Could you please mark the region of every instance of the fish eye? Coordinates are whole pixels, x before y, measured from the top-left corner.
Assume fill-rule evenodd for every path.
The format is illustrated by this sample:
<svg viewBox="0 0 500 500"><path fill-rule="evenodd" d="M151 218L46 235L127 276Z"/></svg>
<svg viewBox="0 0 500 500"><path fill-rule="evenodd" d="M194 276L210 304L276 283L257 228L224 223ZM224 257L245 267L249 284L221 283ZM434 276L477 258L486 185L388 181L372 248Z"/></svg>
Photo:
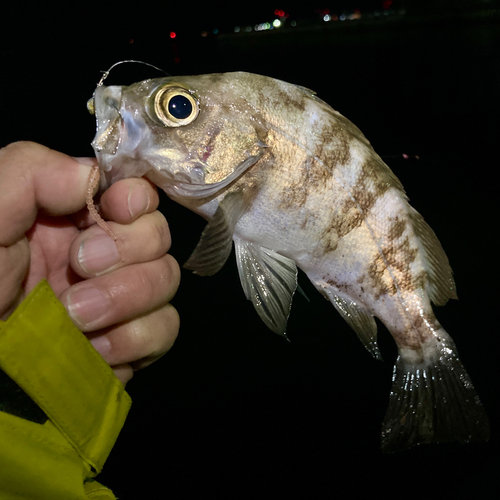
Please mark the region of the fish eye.
<svg viewBox="0 0 500 500"><path fill-rule="evenodd" d="M191 115L193 108L191 101L184 95L179 94L174 96L169 100L168 105L168 110L170 114L174 117L178 119L186 119Z"/></svg>
<svg viewBox="0 0 500 500"><path fill-rule="evenodd" d="M199 112L199 108L197 100L193 94L188 90L182 87L176 86L165 86L157 91L153 99L153 113L155 118L160 121L163 125L171 127L177 127L189 124L197 118Z"/></svg>

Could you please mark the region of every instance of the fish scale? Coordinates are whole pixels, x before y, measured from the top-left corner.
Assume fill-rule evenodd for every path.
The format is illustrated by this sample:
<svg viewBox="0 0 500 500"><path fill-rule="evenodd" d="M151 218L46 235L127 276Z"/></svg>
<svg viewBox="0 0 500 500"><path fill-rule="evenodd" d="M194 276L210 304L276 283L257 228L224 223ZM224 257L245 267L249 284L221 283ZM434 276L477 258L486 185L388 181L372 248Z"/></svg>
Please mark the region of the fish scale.
<svg viewBox="0 0 500 500"><path fill-rule="evenodd" d="M359 129L308 89L260 75L233 73L151 79L126 87L98 85L92 101L98 127L93 144L102 174L101 190L124 177L145 176L165 191L171 198L209 220L193 254L184 266L201 275L213 275L226 263L234 240L238 270L243 290L266 325L276 333L286 336L286 325L297 284L297 268L302 269L321 294L329 300L375 358L381 359L376 340L376 316L388 328L398 347L388 408L382 427L382 448L389 453L423 443L451 441L483 441L489 438L489 422L471 382L458 357L454 343L435 318L430 301L443 306L449 298L457 298L451 269L438 239L420 215L409 204L401 183L370 145ZM172 115L168 102L175 97L175 108L185 110Z"/></svg>

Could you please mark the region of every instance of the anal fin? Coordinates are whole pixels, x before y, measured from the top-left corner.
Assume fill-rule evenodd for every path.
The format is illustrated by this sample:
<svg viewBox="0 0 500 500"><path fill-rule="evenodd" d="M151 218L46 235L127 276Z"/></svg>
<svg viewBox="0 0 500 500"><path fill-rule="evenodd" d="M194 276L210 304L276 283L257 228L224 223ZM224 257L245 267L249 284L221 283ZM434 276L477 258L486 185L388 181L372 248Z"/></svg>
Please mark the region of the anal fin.
<svg viewBox="0 0 500 500"><path fill-rule="evenodd" d="M354 330L365 347L377 360L383 360L377 343L377 325L372 315L361 305L349 299L345 299L339 295L332 295L331 301L335 308L349 325Z"/></svg>
<svg viewBox="0 0 500 500"><path fill-rule="evenodd" d="M342 295L338 288L332 286L326 289L317 287L320 292L331 302L337 311L355 332L364 346L372 355L376 360L382 360L382 356L379 349L377 341L377 326L373 316L362 304Z"/></svg>

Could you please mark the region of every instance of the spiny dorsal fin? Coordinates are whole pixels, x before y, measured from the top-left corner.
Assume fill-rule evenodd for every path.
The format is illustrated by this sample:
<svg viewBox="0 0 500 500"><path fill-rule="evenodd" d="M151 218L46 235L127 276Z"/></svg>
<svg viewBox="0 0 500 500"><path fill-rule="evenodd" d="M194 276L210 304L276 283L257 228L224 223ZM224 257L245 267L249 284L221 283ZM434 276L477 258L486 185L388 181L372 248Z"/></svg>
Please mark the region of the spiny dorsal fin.
<svg viewBox="0 0 500 500"><path fill-rule="evenodd" d="M410 206L409 208L409 217L412 222L415 233L419 239L422 252L424 259L424 268L428 276L428 281L426 289L430 299L435 305L445 305L449 298L457 299L456 289L448 259L438 239L433 231L420 214Z"/></svg>
<svg viewBox="0 0 500 500"><path fill-rule="evenodd" d="M235 227L238 221L248 207L250 198L239 191L235 193L230 193L223 199L215 213L205 228L195 249L190 257L183 267L192 271L196 274L203 276L209 276L218 272L225 263L230 254L232 245L232 239Z"/></svg>
<svg viewBox="0 0 500 500"><path fill-rule="evenodd" d="M271 250L240 239L235 239L235 245L238 269L241 283L246 296L253 304L257 312L266 325L274 332L286 337L286 328L288 317L290 313L293 295L297 286L297 269L294 261Z"/></svg>

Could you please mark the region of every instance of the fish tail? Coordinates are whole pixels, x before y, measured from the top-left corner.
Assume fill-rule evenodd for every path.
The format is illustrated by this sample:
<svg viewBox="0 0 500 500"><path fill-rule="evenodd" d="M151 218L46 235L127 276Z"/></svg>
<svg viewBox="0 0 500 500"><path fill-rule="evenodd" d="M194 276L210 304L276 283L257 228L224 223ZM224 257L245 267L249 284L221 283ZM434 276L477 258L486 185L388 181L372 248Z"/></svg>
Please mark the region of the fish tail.
<svg viewBox="0 0 500 500"><path fill-rule="evenodd" d="M416 363L414 357L405 355L400 351L394 367L392 387L388 409L383 423L382 436L382 450L387 453L403 450L419 444L458 441L462 443L488 441L490 430L488 418L470 379L459 358L452 340L448 337L442 340L438 355L434 359Z"/></svg>

